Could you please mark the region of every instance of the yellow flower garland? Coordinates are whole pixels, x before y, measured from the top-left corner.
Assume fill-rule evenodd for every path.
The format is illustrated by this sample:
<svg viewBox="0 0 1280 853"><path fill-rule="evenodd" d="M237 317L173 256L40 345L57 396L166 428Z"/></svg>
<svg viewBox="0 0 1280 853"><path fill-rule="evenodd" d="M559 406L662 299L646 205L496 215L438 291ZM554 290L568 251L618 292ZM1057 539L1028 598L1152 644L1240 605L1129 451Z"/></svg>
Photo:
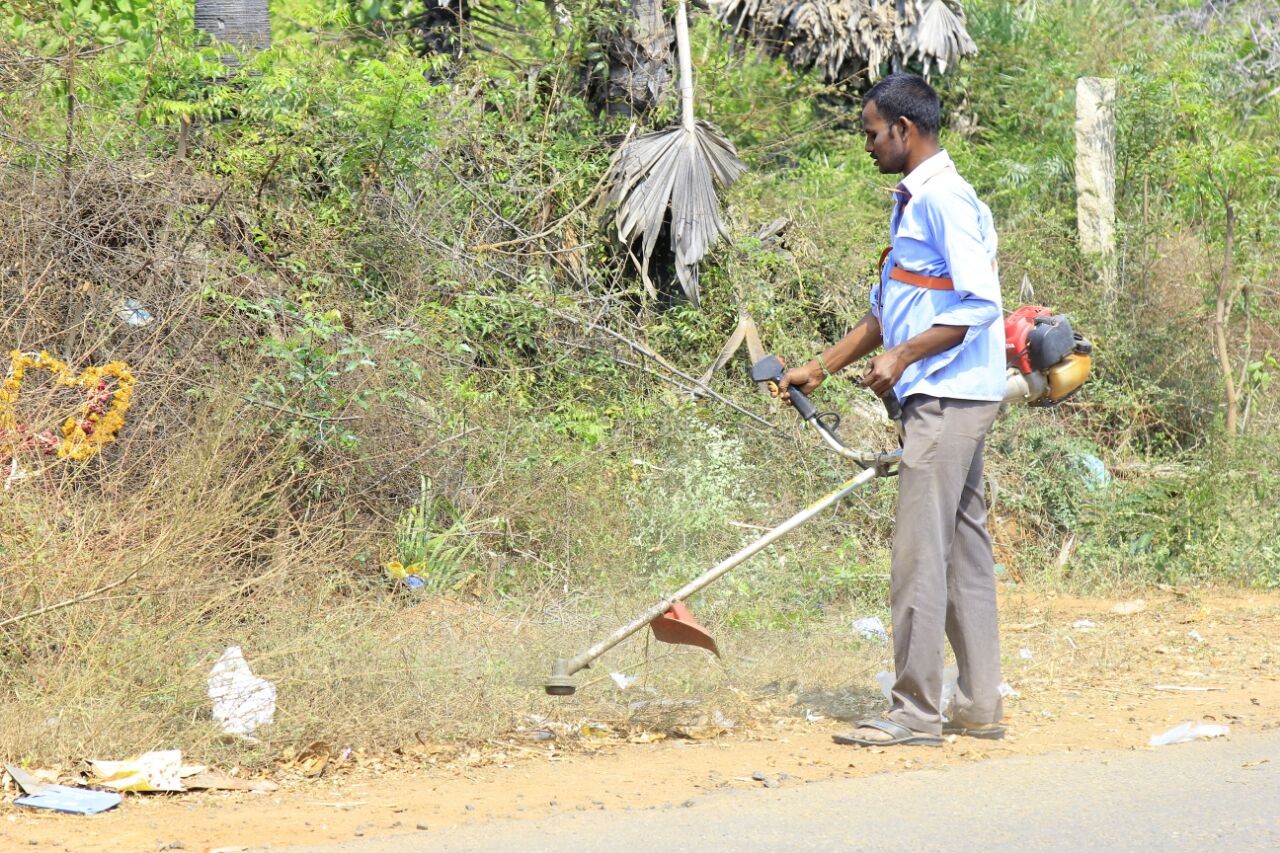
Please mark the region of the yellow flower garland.
<svg viewBox="0 0 1280 853"><path fill-rule="evenodd" d="M393 560L383 565L389 577L397 580L401 580L411 575L421 575L423 566L418 563L413 563L408 566L404 566L399 560Z"/></svg>
<svg viewBox="0 0 1280 853"><path fill-rule="evenodd" d="M0 389L0 432L10 431L21 432L16 416L15 408L26 372L31 369L42 369L52 374L56 383L61 386L83 388L87 393L78 417L68 417L62 427L63 439L55 444L54 450L58 458L82 461L91 457L116 438L124 423L124 416L129 407L136 380L126 363L114 361L100 367L90 367L77 376L72 375L65 364L45 352L25 353L15 350L10 352L10 370ZM114 390L108 391L110 379L114 379ZM109 398L110 408L105 405Z"/></svg>

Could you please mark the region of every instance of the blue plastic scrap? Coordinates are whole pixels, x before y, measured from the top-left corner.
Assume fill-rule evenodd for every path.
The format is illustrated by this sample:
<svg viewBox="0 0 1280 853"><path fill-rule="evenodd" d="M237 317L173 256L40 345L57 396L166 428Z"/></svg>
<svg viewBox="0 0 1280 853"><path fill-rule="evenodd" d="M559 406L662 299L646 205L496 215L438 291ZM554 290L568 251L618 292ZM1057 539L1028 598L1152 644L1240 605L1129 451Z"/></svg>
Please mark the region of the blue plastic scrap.
<svg viewBox="0 0 1280 853"><path fill-rule="evenodd" d="M1111 481L1111 476L1104 462L1098 456L1081 452L1072 454L1073 461L1078 466L1083 484L1090 490L1097 490L1107 487Z"/></svg>
<svg viewBox="0 0 1280 853"><path fill-rule="evenodd" d="M38 793L15 800L15 804L25 806L74 814L87 815L97 814L115 807L121 803L123 797L117 793L98 791L59 785L48 785L42 787Z"/></svg>
<svg viewBox="0 0 1280 853"><path fill-rule="evenodd" d="M150 324L154 318L152 314L144 308L135 298L130 297L124 299L117 308L117 314L121 320L132 326L145 326Z"/></svg>

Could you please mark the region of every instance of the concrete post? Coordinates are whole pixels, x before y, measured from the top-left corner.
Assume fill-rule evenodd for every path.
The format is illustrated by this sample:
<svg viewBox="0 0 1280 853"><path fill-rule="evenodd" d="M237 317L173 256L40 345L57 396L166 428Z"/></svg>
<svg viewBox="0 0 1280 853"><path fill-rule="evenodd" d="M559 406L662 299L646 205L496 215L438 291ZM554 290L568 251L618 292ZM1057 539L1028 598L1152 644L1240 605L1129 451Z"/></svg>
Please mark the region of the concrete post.
<svg viewBox="0 0 1280 853"><path fill-rule="evenodd" d="M1115 141L1116 124L1114 105L1116 87L1114 79L1083 77L1077 80L1076 120L1075 124L1076 152L1075 164L1077 199L1078 237L1081 250L1096 259L1105 296L1112 297L1115 284L1115 178L1116 164Z"/></svg>

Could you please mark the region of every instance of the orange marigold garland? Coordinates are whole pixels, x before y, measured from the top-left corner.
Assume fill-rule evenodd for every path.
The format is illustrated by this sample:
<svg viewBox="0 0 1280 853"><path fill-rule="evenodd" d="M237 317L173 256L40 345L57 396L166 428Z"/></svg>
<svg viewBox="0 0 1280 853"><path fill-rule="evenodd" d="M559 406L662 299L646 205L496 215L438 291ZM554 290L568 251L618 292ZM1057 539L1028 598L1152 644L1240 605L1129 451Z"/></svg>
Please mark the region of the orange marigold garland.
<svg viewBox="0 0 1280 853"><path fill-rule="evenodd" d="M90 367L78 375L72 375L65 364L45 352L25 353L16 350L10 352L10 369L0 391L0 433L17 432L18 440L12 445L12 451L31 449L63 459L82 461L91 457L116 438L124 423L124 416L129 407L136 379L124 362L114 361L100 367ZM41 369L51 373L57 385L84 389L86 397L77 417L68 417L62 426L62 439L58 441L50 431L34 434L16 420L16 407L25 374L29 369Z"/></svg>

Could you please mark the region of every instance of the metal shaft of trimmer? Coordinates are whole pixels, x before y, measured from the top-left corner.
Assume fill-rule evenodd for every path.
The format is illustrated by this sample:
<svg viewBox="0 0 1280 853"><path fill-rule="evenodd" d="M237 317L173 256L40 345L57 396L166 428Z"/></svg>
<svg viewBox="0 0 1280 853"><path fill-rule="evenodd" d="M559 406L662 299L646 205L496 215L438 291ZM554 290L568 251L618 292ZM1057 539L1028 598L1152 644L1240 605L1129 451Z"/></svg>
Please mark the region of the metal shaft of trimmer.
<svg viewBox="0 0 1280 853"><path fill-rule="evenodd" d="M668 611L675 601L687 598L713 582L726 573L877 476L876 468L868 468L756 540L724 560L670 595L666 597L604 639L570 659L560 658L554 662L552 678L567 678L585 667L613 647Z"/></svg>

